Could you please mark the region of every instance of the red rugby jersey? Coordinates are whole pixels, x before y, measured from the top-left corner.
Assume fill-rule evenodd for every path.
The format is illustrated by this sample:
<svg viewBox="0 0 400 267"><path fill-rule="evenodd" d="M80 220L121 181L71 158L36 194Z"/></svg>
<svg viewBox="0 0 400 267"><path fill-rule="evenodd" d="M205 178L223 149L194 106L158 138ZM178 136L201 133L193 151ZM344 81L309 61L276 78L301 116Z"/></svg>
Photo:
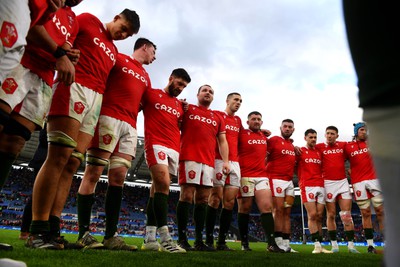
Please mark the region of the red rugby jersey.
<svg viewBox="0 0 400 267"><path fill-rule="evenodd" d="M180 135L179 124L182 119L183 114L183 110L181 102L176 97L172 97L163 90L159 89L149 89L144 92L142 99L144 118L145 142L145 149L149 149L153 145L161 145L172 149L179 152L180 148Z"/></svg>
<svg viewBox="0 0 400 267"><path fill-rule="evenodd" d="M271 179L279 179L289 181L293 179L296 158L295 157L294 147L291 140L287 140L280 136L274 136L269 138L267 144L268 156L266 169L267 173L267 177Z"/></svg>
<svg viewBox="0 0 400 267"><path fill-rule="evenodd" d="M336 141L333 145L322 143L317 144L316 147L320 152L322 157L322 175L325 180L341 180L346 178L345 163L346 157L344 153L344 148L347 142Z"/></svg>
<svg viewBox="0 0 400 267"><path fill-rule="evenodd" d="M67 42L73 44L79 29L79 26L75 14L70 7L66 6L59 9L54 15L52 19L48 21L43 25L52 39L60 46ZM28 42L23 56L21 60L21 64L36 74L50 86L52 86L55 72L55 64L56 60L52 54L42 48L42 47L31 42Z"/></svg>
<svg viewBox="0 0 400 267"><path fill-rule="evenodd" d="M111 71L107 81L106 90L104 94L101 111L100 115L105 115L127 122L136 129L137 117L142 96L146 90L151 89L151 84L149 76L145 69L143 67L141 63L129 56L118 53L116 64Z"/></svg>
<svg viewBox="0 0 400 267"><path fill-rule="evenodd" d="M265 159L267 154L267 139L265 135L260 131L254 132L248 129L244 129L240 131L239 140L239 163L242 177L266 177Z"/></svg>
<svg viewBox="0 0 400 267"><path fill-rule="evenodd" d="M89 88L101 94L103 94L105 90L107 78L112 68L115 64L118 51L109 32L98 18L91 14L87 13L84 13L76 16L80 26L79 31L74 44L75 48L79 49L81 53L78 63L76 66L75 81L80 84Z"/></svg>
<svg viewBox="0 0 400 267"><path fill-rule="evenodd" d="M306 186L319 186L324 187L324 181L322 177L322 163L321 156L320 152L316 149L310 149L306 147L301 148L302 154L296 157L297 165L297 172L299 180L299 185L302 189Z"/></svg>
<svg viewBox="0 0 400 267"><path fill-rule="evenodd" d="M364 141L353 141L346 144L345 149L345 153L350 163L350 168L351 172L350 175L352 184L367 180L377 179L376 171L373 162L373 160L366 142Z"/></svg>
<svg viewBox="0 0 400 267"><path fill-rule="evenodd" d="M231 116L226 113L227 112L218 111L214 111L217 113L223 118L225 123L226 137L228 142L229 148L229 160L232 161L238 161L238 145L239 133L241 129L243 129L242 123L240 117L236 116ZM218 145L216 148L216 159L222 159L222 158L219 152Z"/></svg>
<svg viewBox="0 0 400 267"><path fill-rule="evenodd" d="M183 117L181 129L181 148L180 161L194 161L200 163L206 164L211 167L215 167L215 152L217 145L217 136L222 133L225 133L225 124L221 116L214 111L206 108L195 105L189 104L188 111L185 112Z"/></svg>

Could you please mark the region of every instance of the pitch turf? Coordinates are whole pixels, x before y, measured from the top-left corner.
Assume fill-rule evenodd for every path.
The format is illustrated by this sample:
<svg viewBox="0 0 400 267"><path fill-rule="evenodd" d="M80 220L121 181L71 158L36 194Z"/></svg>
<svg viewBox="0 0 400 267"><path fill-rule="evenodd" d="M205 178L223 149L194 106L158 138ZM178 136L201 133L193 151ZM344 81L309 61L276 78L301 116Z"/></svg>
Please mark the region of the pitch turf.
<svg viewBox="0 0 400 267"><path fill-rule="evenodd" d="M367 247L356 247L362 254L351 254L347 252L347 247L340 247L340 252L333 254L310 254L314 247L311 245L292 245L292 247L301 253L292 253L276 254L266 252L266 243L251 243L250 246L254 251L248 252L240 251L240 243L228 243L228 246L238 251L226 252L191 252L184 254L172 254L157 252L144 252L142 251L132 252L97 250L75 250L49 251L25 248L24 242L18 239L19 231L11 230L0 230L0 242L12 244L14 248L12 251L0 251L0 258L10 258L26 262L29 267L39 266L66 267L116 266L120 267L127 266L131 267L136 266L142 267L149 266L190 266L194 267L199 266L205 267L218 266L230 267L249 266L253 267L258 266L269 266L284 267L289 266L298 267L327 266L343 267L347 266L352 267L363 266L382 266L383 255L377 254L367 254ZM125 237L127 243L136 245L140 248L142 242L142 238L137 238ZM77 235L67 234L65 236L68 241L72 242L76 241ZM97 237L100 242L102 237ZM326 249L331 249L327 245Z"/></svg>

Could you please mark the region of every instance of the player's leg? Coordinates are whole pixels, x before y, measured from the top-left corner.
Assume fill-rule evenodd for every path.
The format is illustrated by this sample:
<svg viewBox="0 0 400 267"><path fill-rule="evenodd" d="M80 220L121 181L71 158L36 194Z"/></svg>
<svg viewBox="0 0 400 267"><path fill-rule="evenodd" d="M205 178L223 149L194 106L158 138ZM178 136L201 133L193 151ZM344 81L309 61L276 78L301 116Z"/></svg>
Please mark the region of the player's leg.
<svg viewBox="0 0 400 267"><path fill-rule="evenodd" d="M132 156L124 153L114 152L110 159L108 175L109 183L107 189L105 202L106 224L106 228L103 243L106 249L116 250L137 251L137 246L126 244L122 237L118 235L117 229L121 207L123 188L125 179L128 170L131 166Z"/></svg>
<svg viewBox="0 0 400 267"><path fill-rule="evenodd" d="M49 248L54 249L46 241L46 237L49 232L49 220L50 212L54 202L57 193L59 181L62 173L73 151L77 144L78 135L80 123L74 119L61 116L50 116L47 123L48 129L48 140L49 142L48 155L36 178L33 189L32 212L32 222L30 228L31 237L26 244L31 247ZM41 243L38 247L32 245ZM36 240L36 242L31 242Z"/></svg>
<svg viewBox="0 0 400 267"><path fill-rule="evenodd" d="M277 245L282 249L284 248L283 245L283 239L282 235L283 235L284 215L285 208L284 205L285 201L285 197L278 196L274 196L273 199L273 212L275 223L274 229L275 233L274 234Z"/></svg>
<svg viewBox="0 0 400 267"><path fill-rule="evenodd" d="M241 243L241 250L246 251L251 251L251 249L249 246L249 240L248 233L249 227L248 227L253 200L253 196L247 197L245 197L241 195L237 198L238 204L238 225Z"/></svg>
<svg viewBox="0 0 400 267"><path fill-rule="evenodd" d="M285 252L297 253L299 252L290 247L291 224L291 209L294 203L295 197L293 181L290 181L287 185L286 189L284 190L285 194L284 207L283 219L282 238L282 242Z"/></svg>
<svg viewBox="0 0 400 267"><path fill-rule="evenodd" d="M351 195L350 198L345 198L345 196L348 193L344 194L342 194L340 198L339 196L338 202L340 209L339 215L344 226L345 233L348 243L348 248L349 252L354 253L359 253L355 247L354 244L354 235L355 237L354 229L354 225L351 213L352 202Z"/></svg>
<svg viewBox="0 0 400 267"><path fill-rule="evenodd" d="M317 203L315 202L305 202L303 201L304 206L307 212L308 222L308 227L311 234L311 238L314 243L314 249L313 253L321 253L322 248L320 242L320 238L318 226L317 221Z"/></svg>
<svg viewBox="0 0 400 267"><path fill-rule="evenodd" d="M206 221L205 225L206 231L206 244L213 247L214 245L214 232L217 215L218 209L223 197L223 192L224 188L223 185L218 185L214 184L213 189L212 187L211 192L208 200L208 204L206 210Z"/></svg>
<svg viewBox="0 0 400 267"><path fill-rule="evenodd" d="M220 217L220 226L217 244L217 250L231 250L227 246L225 240L231 224L234 205L235 205L235 201L237 194L239 190L239 187L230 185L228 185L224 187L223 198L223 203L221 212Z"/></svg>
<svg viewBox="0 0 400 267"><path fill-rule="evenodd" d="M337 234L335 218L336 218L336 201L327 201L326 204L326 223L328 231L328 234L331 242L332 248L332 252L337 253L335 252L339 252L339 248L337 240Z"/></svg>
<svg viewBox="0 0 400 267"><path fill-rule="evenodd" d="M103 247L103 245L90 235L90 229L89 229L92 211L92 207L95 201L95 192L96 186L105 167L109 163L110 152L99 149L92 148L88 150L86 157L86 164L83 178L82 179L77 194L77 202L78 220L79 232L77 244L88 249L94 249Z"/></svg>
<svg viewBox="0 0 400 267"><path fill-rule="evenodd" d="M215 249L204 244L203 239L203 232L205 221L206 206L207 206L209 196L212 186L210 183L208 186L198 185L197 184L194 196L194 202L193 219L195 226L195 249L199 251L215 251ZM203 173L203 178L205 175ZM211 179L208 180L211 181Z"/></svg>

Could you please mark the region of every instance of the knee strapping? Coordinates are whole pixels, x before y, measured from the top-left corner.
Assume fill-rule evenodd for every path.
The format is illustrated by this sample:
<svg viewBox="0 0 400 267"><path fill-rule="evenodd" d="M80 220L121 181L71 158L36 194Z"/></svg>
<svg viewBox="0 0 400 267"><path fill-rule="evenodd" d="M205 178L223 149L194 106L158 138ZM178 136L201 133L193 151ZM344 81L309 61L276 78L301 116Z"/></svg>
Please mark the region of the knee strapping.
<svg viewBox="0 0 400 267"><path fill-rule="evenodd" d="M77 142L74 140L69 136L63 132L61 131L52 131L47 133L48 142L52 144L74 148L77 146Z"/></svg>
<svg viewBox="0 0 400 267"><path fill-rule="evenodd" d="M125 159L121 157L116 156L112 156L110 159L110 167L108 168L112 169L120 167L127 167L129 169L131 166L131 161Z"/></svg>
<svg viewBox="0 0 400 267"><path fill-rule="evenodd" d="M358 200L357 203L360 209L365 209L369 208L371 204L371 200L370 199L366 199L364 200Z"/></svg>
<svg viewBox="0 0 400 267"><path fill-rule="evenodd" d="M19 136L23 138L27 141L31 138L31 131L23 125L14 119L12 118L10 118L4 127L3 132L9 135L14 135Z"/></svg>
<svg viewBox="0 0 400 267"><path fill-rule="evenodd" d="M372 205L375 207L378 207L382 205L383 205L383 199L382 195L378 195L371 198Z"/></svg>
<svg viewBox="0 0 400 267"><path fill-rule="evenodd" d="M74 150L71 155L71 157L77 158L80 162L81 163L83 162L85 157L83 156L85 155L80 152L75 150Z"/></svg>
<svg viewBox="0 0 400 267"><path fill-rule="evenodd" d="M349 225L353 224L353 220L351 214L351 212L349 211L340 211L339 214L342 221L344 225L348 226Z"/></svg>
<svg viewBox="0 0 400 267"><path fill-rule="evenodd" d="M91 154L87 153L86 158L86 163L91 165L100 166L106 166L109 162L109 160L104 158L98 157Z"/></svg>

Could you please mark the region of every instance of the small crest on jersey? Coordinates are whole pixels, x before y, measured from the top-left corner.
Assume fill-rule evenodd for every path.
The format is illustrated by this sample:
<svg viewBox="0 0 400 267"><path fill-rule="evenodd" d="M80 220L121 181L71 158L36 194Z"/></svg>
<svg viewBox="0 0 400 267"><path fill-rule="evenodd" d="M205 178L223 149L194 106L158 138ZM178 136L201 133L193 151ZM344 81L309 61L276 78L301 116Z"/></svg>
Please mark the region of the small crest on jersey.
<svg viewBox="0 0 400 267"><path fill-rule="evenodd" d="M161 160L165 160L166 159L166 155L163 151L159 151L161 152L158 152L158 158Z"/></svg>
<svg viewBox="0 0 400 267"><path fill-rule="evenodd" d="M282 193L282 188L281 187L277 187L276 190L277 193L280 194Z"/></svg>
<svg viewBox="0 0 400 267"><path fill-rule="evenodd" d="M216 179L219 180L221 180L223 176L224 175L220 172L219 171L216 175Z"/></svg>
<svg viewBox="0 0 400 267"><path fill-rule="evenodd" d="M361 192L362 191L358 190L356 192L357 197L360 197L361 196Z"/></svg>
<svg viewBox="0 0 400 267"><path fill-rule="evenodd" d="M188 177L191 179L194 179L196 176L196 172L194 170L190 170L188 173Z"/></svg>
<svg viewBox="0 0 400 267"><path fill-rule="evenodd" d="M332 199L333 198L333 194L332 193L328 193L327 196L328 199Z"/></svg>
<svg viewBox="0 0 400 267"><path fill-rule="evenodd" d="M75 102L74 105L74 111L78 114L82 114L85 109L85 107L83 103L81 102Z"/></svg>
<svg viewBox="0 0 400 267"><path fill-rule="evenodd" d="M242 190L244 193L248 193L249 191L249 190L248 186L244 186L243 188L242 186Z"/></svg>
<svg viewBox="0 0 400 267"><path fill-rule="evenodd" d="M309 193L308 195L309 199L314 199L315 197L316 196L312 193Z"/></svg>
<svg viewBox="0 0 400 267"><path fill-rule="evenodd" d="M109 134L107 134L102 137L103 141L104 144L108 145L110 144L112 140L112 136Z"/></svg>
<svg viewBox="0 0 400 267"><path fill-rule="evenodd" d="M14 24L6 21L4 21L1 28L0 33L0 38L3 46L9 48L11 48L16 42L18 38L18 33L16 28Z"/></svg>
<svg viewBox="0 0 400 267"><path fill-rule="evenodd" d="M1 86L2 90L7 94L13 94L16 90L18 88L18 84L17 83L13 78L8 78L4 80L2 85Z"/></svg>
<svg viewBox="0 0 400 267"><path fill-rule="evenodd" d="M162 98L162 94L159 94L159 97Z"/></svg>

